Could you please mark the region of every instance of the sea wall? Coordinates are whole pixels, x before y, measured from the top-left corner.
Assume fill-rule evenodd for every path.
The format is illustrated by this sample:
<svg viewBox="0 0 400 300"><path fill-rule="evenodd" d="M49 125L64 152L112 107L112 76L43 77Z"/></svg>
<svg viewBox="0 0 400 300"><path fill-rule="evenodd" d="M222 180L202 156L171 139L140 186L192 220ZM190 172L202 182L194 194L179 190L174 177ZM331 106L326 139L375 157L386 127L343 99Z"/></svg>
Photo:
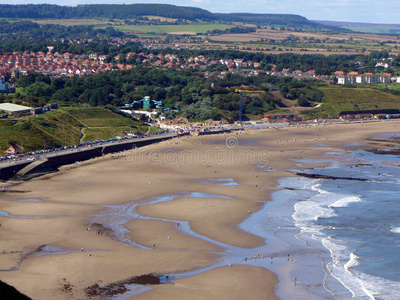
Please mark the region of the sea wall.
<svg viewBox="0 0 400 300"><path fill-rule="evenodd" d="M28 173L35 173L55 170L61 166L87 160L107 154L128 150L141 147L176 137L174 134L169 136L164 136L148 138L143 139L139 138L105 145L97 145L90 148L85 148L71 149L71 152L55 153L57 152L46 154L46 161L29 171ZM18 172L31 163L32 162L17 162L15 163L3 163L0 167L0 179L7 180L17 174Z"/></svg>

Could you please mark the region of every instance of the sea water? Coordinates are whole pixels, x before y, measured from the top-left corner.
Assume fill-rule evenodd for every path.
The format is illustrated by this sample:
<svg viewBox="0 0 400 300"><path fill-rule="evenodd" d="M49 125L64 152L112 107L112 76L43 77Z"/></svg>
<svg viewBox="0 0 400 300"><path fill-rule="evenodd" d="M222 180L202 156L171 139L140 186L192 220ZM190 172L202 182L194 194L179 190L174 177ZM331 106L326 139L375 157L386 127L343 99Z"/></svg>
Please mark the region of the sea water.
<svg viewBox="0 0 400 300"><path fill-rule="evenodd" d="M320 266L325 274L321 283L334 299L400 299L400 158L390 155L379 155L363 151L355 151L344 154L339 161L335 160L330 167L308 170L306 173L330 176L338 179L326 179L298 178L282 179L280 183L282 187L287 187L284 204L285 210L279 209L277 204L268 213L276 229L275 236L291 245L286 248L304 255L303 267L308 265L307 261L317 257L321 262ZM282 196L282 192L276 192L275 199ZM302 274L292 274L300 279Z"/></svg>

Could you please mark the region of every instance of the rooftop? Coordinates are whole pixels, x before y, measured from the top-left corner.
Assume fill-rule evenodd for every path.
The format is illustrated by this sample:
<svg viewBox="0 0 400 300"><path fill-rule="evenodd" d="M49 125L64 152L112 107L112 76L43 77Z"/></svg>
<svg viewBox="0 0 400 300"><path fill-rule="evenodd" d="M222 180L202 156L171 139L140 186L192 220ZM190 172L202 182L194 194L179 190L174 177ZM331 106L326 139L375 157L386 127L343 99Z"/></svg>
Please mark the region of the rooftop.
<svg viewBox="0 0 400 300"><path fill-rule="evenodd" d="M33 108L30 107L19 105L8 103L0 103L0 110L13 113L14 112L18 112L29 111Z"/></svg>

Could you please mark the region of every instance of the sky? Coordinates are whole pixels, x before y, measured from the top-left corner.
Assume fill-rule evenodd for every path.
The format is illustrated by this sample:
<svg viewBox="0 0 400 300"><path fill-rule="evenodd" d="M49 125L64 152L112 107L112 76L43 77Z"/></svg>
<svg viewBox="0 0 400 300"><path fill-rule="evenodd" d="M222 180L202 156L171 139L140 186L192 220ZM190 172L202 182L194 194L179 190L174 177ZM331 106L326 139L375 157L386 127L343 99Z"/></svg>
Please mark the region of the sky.
<svg viewBox="0 0 400 300"><path fill-rule="evenodd" d="M73 6L83 4L118 4L151 3L170 4L180 6L187 6L198 7L214 13L260 13L283 14L294 14L303 16L310 20L320 20L370 23L393 24L400 24L400 1L396 0L335 0L331 1L321 0L223 0L145 0L138 1L132 0L70 0L66 1L48 0L0 0L0 4L39 4L43 3Z"/></svg>

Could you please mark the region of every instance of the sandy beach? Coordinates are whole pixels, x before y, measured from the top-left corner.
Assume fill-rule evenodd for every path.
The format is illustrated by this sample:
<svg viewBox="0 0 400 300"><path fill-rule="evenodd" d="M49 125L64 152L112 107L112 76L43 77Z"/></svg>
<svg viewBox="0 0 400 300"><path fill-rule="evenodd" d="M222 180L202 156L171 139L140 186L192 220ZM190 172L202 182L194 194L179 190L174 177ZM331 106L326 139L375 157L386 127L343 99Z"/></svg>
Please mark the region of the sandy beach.
<svg viewBox="0 0 400 300"><path fill-rule="evenodd" d="M87 293L89 287L96 285L103 287L145 274L165 275L170 278L166 284L154 285L140 293L122 293L121 299L277 299L276 290L279 286L278 276L266 268L246 263L247 258L269 257L268 240L238 226L267 203L276 189L278 178L295 176L291 170L298 168L294 159L323 157L326 152L342 152L391 146L390 142L384 143L369 139L377 133L399 132L400 121L391 120L379 122L271 128L245 131L213 136L188 136L63 167L57 172L20 183L3 182L0 186L21 192L0 194L0 279L33 299L97 299ZM234 251L243 255L243 261L233 263L228 256ZM321 166L325 163L311 163L301 168L312 168ZM256 253L253 249L263 249L264 253ZM299 294L308 292L299 288Z"/></svg>

